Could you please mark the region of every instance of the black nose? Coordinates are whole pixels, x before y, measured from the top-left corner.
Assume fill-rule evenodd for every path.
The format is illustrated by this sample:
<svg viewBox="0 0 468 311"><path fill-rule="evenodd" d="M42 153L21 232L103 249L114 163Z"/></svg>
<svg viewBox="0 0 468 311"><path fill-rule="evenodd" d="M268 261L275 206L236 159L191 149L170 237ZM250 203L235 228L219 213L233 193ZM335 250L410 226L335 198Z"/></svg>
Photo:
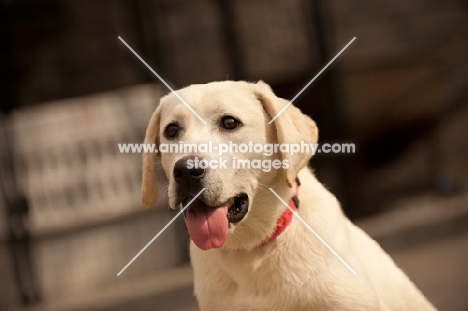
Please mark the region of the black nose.
<svg viewBox="0 0 468 311"><path fill-rule="evenodd" d="M176 182L181 183L186 183L191 184L198 181L203 178L206 172L206 168L201 168L200 166L196 167L195 164L200 163L203 159L192 156L188 156L181 159L176 162L174 166L173 172L173 176Z"/></svg>

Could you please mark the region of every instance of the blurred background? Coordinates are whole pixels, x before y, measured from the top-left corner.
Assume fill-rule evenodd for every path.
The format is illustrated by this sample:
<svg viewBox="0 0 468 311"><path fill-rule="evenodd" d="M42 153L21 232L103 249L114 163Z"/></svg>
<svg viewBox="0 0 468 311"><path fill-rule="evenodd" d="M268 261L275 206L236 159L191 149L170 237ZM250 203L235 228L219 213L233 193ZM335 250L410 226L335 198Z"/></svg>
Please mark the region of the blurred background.
<svg viewBox="0 0 468 311"><path fill-rule="evenodd" d="M224 79L265 80L279 96L290 99L354 37L358 38L294 103L318 122L321 142L355 142L356 154L315 156L310 163L321 181L338 196L348 216L377 240L440 310L468 310L468 105L468 2L461 0L364 1L332 0L201 0L197 1L165 0L75 0L2 0L0 6L0 100L0 310L94 310L198 310L192 294L192 277L187 249L188 239L182 218L177 220L120 277L116 275L150 239L174 216L163 199L152 210L144 210L140 202L141 154L119 154L117 143L142 143L146 125L161 96L168 92L144 65L116 38L121 35L173 88Z"/></svg>

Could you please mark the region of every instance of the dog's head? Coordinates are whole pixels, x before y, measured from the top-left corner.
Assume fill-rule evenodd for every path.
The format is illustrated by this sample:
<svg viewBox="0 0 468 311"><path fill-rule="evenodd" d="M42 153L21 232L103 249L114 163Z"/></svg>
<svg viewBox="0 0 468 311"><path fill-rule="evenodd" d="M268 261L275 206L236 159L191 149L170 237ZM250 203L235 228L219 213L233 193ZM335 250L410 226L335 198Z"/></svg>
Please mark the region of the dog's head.
<svg viewBox="0 0 468 311"><path fill-rule="evenodd" d="M254 83L225 81L199 85L194 85L178 90L177 94L204 120L206 124L175 95L171 93L162 98L158 107L152 116L146 132L145 144L155 144L163 152L155 153L144 153L143 159L142 199L144 206L148 208L155 204L159 194L156 178L156 162L160 162L169 181L168 189L169 205L174 209L184 206L204 189L186 210L186 224L191 238L198 247L204 250L223 246L236 230L254 233L258 231L258 236L267 235L271 228L259 229L262 216L268 215L268 221L274 221L276 216L275 211L265 212L269 207L260 198L271 194L267 188L280 182L283 188L291 187L299 170L306 166L312 154L298 153L292 155L275 149L271 155L264 152L255 152L254 144L265 145L306 142L317 143L318 131L314 122L291 104L272 124L268 124L288 102L275 96L270 87L262 82ZM250 145L248 151L238 147ZM231 246L240 244L232 241ZM264 169L265 162L270 169Z"/></svg>

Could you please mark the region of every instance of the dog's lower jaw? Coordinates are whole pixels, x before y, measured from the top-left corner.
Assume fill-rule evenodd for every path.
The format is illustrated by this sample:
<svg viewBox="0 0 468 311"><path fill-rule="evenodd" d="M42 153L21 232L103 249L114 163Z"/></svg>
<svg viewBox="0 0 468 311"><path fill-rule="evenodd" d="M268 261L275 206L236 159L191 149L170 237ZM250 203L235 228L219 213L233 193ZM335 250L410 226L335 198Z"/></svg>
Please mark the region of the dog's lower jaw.
<svg viewBox="0 0 468 311"><path fill-rule="evenodd" d="M220 248L224 244L228 237L228 233L231 223L239 223L244 218L248 211L249 205L249 196L245 193L240 193L221 204L216 206L211 206L205 203L202 199L189 196L183 199L181 204L185 206L184 211L185 221L191 239L201 250L209 250L215 248Z"/></svg>

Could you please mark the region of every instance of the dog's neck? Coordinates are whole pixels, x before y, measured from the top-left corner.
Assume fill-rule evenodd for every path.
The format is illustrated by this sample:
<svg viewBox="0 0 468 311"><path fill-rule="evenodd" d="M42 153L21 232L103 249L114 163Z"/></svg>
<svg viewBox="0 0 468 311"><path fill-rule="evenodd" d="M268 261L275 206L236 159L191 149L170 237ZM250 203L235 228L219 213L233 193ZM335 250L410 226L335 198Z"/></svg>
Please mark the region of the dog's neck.
<svg viewBox="0 0 468 311"><path fill-rule="evenodd" d="M261 242L257 248L263 246L276 239L286 228L289 224L292 219L293 215L293 211L299 208L299 190L300 182L297 177L293 186L296 189L288 204L284 211L278 219L275 226L275 230L271 236Z"/></svg>

